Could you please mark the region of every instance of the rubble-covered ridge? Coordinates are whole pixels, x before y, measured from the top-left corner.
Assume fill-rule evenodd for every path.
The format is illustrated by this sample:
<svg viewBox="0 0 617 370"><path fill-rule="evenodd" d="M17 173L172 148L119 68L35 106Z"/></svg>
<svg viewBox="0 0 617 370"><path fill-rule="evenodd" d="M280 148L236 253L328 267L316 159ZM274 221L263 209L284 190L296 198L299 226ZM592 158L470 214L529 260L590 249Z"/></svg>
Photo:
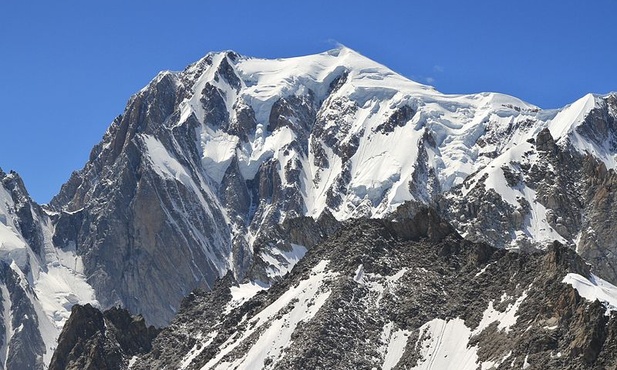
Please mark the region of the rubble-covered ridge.
<svg viewBox="0 0 617 370"><path fill-rule="evenodd" d="M605 369L616 365L613 352L616 344L617 317L603 303L582 298L564 277L576 275L582 280L593 279L588 266L574 251L556 242L543 252L514 252L466 241L430 213L422 212L415 220L366 220L351 221L330 238L312 248L291 272L268 290L257 289L249 284L238 284L229 274L209 292L196 291L185 299L177 316L153 341L152 350L131 360L129 369L175 368L182 369L234 368L239 369L441 369L512 368L565 369Z"/></svg>

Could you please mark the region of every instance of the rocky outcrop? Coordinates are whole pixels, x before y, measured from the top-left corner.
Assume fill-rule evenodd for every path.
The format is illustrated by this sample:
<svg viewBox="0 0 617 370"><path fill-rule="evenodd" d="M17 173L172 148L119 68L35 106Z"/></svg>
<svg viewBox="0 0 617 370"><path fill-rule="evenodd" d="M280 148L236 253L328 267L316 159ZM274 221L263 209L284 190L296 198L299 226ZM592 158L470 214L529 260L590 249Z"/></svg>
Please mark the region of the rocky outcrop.
<svg viewBox="0 0 617 370"><path fill-rule="evenodd" d="M115 308L102 312L88 304L84 306L77 305L73 306L70 318L67 322L58 340L58 346L49 366L49 370L67 370L72 369L89 370L109 369L109 370L126 368L130 359L134 356L150 351L153 340L160 331L151 326L147 327L144 320L141 316L131 316L126 310Z"/></svg>

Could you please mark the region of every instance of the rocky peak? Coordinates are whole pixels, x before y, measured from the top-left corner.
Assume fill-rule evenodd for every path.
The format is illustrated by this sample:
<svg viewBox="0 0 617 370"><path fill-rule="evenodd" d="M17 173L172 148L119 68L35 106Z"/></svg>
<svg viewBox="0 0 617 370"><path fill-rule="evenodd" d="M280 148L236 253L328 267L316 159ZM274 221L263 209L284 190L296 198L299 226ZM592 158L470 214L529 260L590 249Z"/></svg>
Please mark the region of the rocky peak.
<svg viewBox="0 0 617 370"><path fill-rule="evenodd" d="M325 299L305 307L311 315L326 320L297 337L311 344L313 334L327 327L323 322L352 328L381 328L382 317L357 313L353 320L337 320L338 309L359 297L368 297L363 304L373 307L372 296L392 303L386 310L392 322L384 337L414 332L423 343L430 340L417 330L437 330L441 324L474 330L482 320L479 313L492 307L502 313L533 293L538 297L520 316L532 323L531 313L540 312L575 320L596 329L561 333L577 339L576 346L562 352L598 365L604 355L589 349L610 342L611 334L598 327L601 306L581 306L581 297L563 288L557 277L567 270L591 280L591 273L617 282L617 233L606 225L616 220L613 194L616 180L616 95L586 96L563 109L546 111L511 96L495 93L448 95L416 83L345 47L312 56L270 60L214 52L179 72L160 72L149 84L129 99L125 111L114 120L83 169L74 173L45 210L31 202L18 175L0 173L0 228L3 260L20 283L2 297L21 297L40 314L38 320L53 329L40 331L45 345L28 352L39 364L50 361L47 349L75 303L95 302L95 295L104 310L119 305L162 327L193 304L179 304L188 294L203 311L208 305L218 308L208 314L208 325L223 324L225 339L243 320L280 298L289 275L295 283L324 288L313 293ZM402 306L388 292L396 271L426 271L406 280L409 296L441 303L440 309L428 313L418 301L410 300ZM478 345L478 359L502 363L507 353L487 349L487 343L503 337L503 325L485 339L470 339L468 348ZM546 354L547 348L563 350L566 347L541 330L517 333L532 342L537 353ZM181 334L173 344L203 345L203 357L216 362L228 355L198 341L206 337ZM379 355L339 360L351 367L377 366ZM348 342L361 347L356 338L315 336L335 347ZM250 286L252 292L272 286L270 291L257 294L240 310L247 298L237 290ZM326 302L326 291L341 299L320 315L317 305ZM557 295L544 299L530 284L554 287ZM554 242L576 251L592 265L588 268ZM542 311L541 303L559 302L564 312ZM421 361L422 353L399 359L410 366ZM303 348L281 367L303 361ZM511 280L489 273L495 263ZM508 287L507 292L482 279L486 276ZM304 282L312 275L334 284ZM463 278L467 283L462 293L453 287ZM513 363L524 366L521 347ZM232 320L218 316L223 311L236 312ZM541 355L533 361L560 364ZM4 324L9 329L14 316L5 315ZM5 334L5 344L20 336ZM457 298L450 305L441 293ZM92 341L101 349L111 342ZM491 288L485 293L474 282ZM383 286L383 296L371 288ZM120 327L131 320L118 318ZM272 368L278 360L267 359Z"/></svg>

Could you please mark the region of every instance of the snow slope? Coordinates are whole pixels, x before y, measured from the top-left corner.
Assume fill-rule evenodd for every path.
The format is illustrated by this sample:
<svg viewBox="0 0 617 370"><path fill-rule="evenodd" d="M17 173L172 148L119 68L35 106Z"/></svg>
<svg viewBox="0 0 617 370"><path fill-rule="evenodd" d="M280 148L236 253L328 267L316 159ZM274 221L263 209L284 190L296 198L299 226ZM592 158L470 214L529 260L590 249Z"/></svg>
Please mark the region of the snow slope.
<svg viewBox="0 0 617 370"><path fill-rule="evenodd" d="M600 300L607 308L607 313L617 310L617 287L602 279L592 274L590 279L575 273L569 273L564 277L563 282L570 285L578 291L579 295L590 301Z"/></svg>
<svg viewBox="0 0 617 370"><path fill-rule="evenodd" d="M300 162L303 200L307 215L318 216L328 207L339 220L359 215L358 207L367 208L371 216L380 218L407 200L426 200L421 193L412 193L407 186L417 168L424 137L429 134L436 146L429 149L427 164L435 172L442 192L461 183L468 176L487 165L489 159L482 157L483 152L505 150L524 138L509 138L482 149L475 143L482 135L497 134L505 128L538 116L539 109L516 98L496 93L486 93L467 95L448 95L437 92L434 88L411 81L345 47L320 54L286 59L266 60L239 56L233 61L224 53L208 55L211 65L202 71L203 59L178 75L182 81L191 74L192 94L179 104L181 115L177 126L194 116L201 121L200 135L204 172L218 184L235 156L244 179L252 180L261 164L274 157L280 164L282 186L288 186L283 170L297 158ZM312 129L309 141L322 146L327 154L329 166L314 166L315 153L310 145L308 153L287 153L294 140L300 140L298 131L293 127L281 127L269 132L266 128L271 122L272 108L277 101L291 97L310 98L318 107L316 119L325 131L337 131L338 145L357 140L359 145L350 159L341 159L336 148L327 143ZM215 85L224 97L231 121L238 112L237 107L250 107L254 113L257 125L246 143L240 143L237 136L223 132L219 122L207 122L200 93L207 84ZM334 208L327 205L326 195L345 170L349 171L349 180L345 185L347 192L342 204ZM414 116L407 121L398 122L391 131L382 129L385 122L403 107L410 107ZM239 81L236 89L216 72L224 62L230 65ZM331 83L346 80L333 92ZM537 133L544 126L538 125L527 136ZM165 173L166 163L155 163ZM341 112L341 105L348 107L349 112Z"/></svg>

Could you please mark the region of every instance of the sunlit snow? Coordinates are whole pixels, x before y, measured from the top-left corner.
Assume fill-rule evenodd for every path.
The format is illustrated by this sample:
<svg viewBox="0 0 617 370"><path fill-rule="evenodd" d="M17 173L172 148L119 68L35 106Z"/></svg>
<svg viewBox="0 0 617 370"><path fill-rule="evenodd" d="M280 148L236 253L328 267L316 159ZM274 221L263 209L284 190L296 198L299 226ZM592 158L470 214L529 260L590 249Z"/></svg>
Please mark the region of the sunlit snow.
<svg viewBox="0 0 617 370"><path fill-rule="evenodd" d="M562 282L570 285L578 291L579 295L590 301L598 300L604 304L608 311L617 311L617 287L606 281L592 274L590 279L575 273L568 273L564 278Z"/></svg>

